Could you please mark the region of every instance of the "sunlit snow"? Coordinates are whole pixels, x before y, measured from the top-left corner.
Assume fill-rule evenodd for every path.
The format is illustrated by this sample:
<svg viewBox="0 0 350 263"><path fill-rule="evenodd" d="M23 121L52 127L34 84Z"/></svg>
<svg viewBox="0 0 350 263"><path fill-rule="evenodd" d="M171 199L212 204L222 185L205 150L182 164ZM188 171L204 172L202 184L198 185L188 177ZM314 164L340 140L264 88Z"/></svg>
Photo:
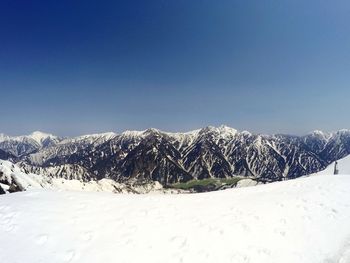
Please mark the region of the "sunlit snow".
<svg viewBox="0 0 350 263"><path fill-rule="evenodd" d="M18 262L142 262L210 262L291 263L350 262L350 175L337 175L327 174L251 187L199 194L159 195L118 195L106 193L98 193L40 190L33 190L0 196L0 248L1 262L11 263ZM348 158L339 166L340 170L350 159Z"/></svg>

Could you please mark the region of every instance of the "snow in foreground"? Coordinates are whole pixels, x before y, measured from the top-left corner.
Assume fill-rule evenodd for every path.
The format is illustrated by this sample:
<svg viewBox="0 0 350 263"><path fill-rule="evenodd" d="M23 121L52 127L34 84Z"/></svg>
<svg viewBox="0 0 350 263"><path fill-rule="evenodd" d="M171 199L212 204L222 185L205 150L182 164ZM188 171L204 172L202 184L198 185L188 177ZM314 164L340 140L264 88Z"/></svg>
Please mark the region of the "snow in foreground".
<svg viewBox="0 0 350 263"><path fill-rule="evenodd" d="M0 196L0 261L8 263L21 262L84 262L160 262L236 262L276 263L285 262L301 263L340 262L350 262L350 175L321 175L265 185L199 194L161 195L117 195L106 193L78 192L43 190L34 190Z"/></svg>

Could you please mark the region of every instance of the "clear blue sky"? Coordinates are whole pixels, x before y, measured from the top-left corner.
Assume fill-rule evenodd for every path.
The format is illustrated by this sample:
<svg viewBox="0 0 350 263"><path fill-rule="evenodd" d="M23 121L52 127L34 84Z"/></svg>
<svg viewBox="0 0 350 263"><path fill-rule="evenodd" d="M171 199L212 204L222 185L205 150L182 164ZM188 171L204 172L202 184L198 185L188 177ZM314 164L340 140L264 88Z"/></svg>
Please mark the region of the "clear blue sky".
<svg viewBox="0 0 350 263"><path fill-rule="evenodd" d="M241 130L265 133L286 133L301 134L317 129L329 131L350 127L350 1L294 0L208 1L204 0L120 1L34 1L1 0L0 8L0 132L11 134L21 134L41 130L62 135L75 135L94 132L113 131L120 132L126 129L142 129L154 127L170 131L183 131L210 125L226 124Z"/></svg>

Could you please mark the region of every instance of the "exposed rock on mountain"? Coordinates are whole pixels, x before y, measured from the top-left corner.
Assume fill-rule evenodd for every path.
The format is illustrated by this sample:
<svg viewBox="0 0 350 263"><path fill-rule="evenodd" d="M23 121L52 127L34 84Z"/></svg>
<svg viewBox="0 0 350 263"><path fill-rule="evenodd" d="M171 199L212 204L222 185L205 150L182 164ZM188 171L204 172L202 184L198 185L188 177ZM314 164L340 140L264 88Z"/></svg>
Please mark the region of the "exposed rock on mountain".
<svg viewBox="0 0 350 263"><path fill-rule="evenodd" d="M228 178L234 176L246 176L265 182L289 179L319 171L334 161L344 157L350 153L350 130L343 130L333 133L314 132L305 136L275 135L266 135L252 134L245 131L241 132L226 126L210 127L185 133L168 133L153 129L142 131L127 131L119 135L114 133L87 135L74 138L63 138L39 132L26 136L12 137L0 134L0 158L20 162L20 166L33 173L50 174L56 177L86 181L107 178L122 182L129 181L158 181L164 185L196 179L213 178Z"/></svg>

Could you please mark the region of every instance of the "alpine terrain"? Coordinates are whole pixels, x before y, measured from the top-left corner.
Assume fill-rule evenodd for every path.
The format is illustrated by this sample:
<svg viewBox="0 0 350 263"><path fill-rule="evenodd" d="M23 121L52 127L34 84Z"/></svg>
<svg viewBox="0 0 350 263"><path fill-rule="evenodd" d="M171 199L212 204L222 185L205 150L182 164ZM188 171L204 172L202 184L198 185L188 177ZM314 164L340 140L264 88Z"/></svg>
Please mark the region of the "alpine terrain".
<svg viewBox="0 0 350 263"><path fill-rule="evenodd" d="M171 133L153 129L142 131L126 131L120 134L110 133L88 135L72 138L64 138L40 132L35 132L29 135L12 137L0 133L0 159L8 160L16 164L23 172L37 174L52 178L56 178L86 182L108 179L120 183L131 182L141 184L158 182L165 187L178 183L204 179L227 179L236 177L249 178L261 183L291 179L323 170L331 163L346 156L350 153L350 131L346 130L330 133L325 133L317 131L304 136L252 134L246 131L240 132L227 126L209 127L185 133ZM2 184L10 184L3 179Z"/></svg>

